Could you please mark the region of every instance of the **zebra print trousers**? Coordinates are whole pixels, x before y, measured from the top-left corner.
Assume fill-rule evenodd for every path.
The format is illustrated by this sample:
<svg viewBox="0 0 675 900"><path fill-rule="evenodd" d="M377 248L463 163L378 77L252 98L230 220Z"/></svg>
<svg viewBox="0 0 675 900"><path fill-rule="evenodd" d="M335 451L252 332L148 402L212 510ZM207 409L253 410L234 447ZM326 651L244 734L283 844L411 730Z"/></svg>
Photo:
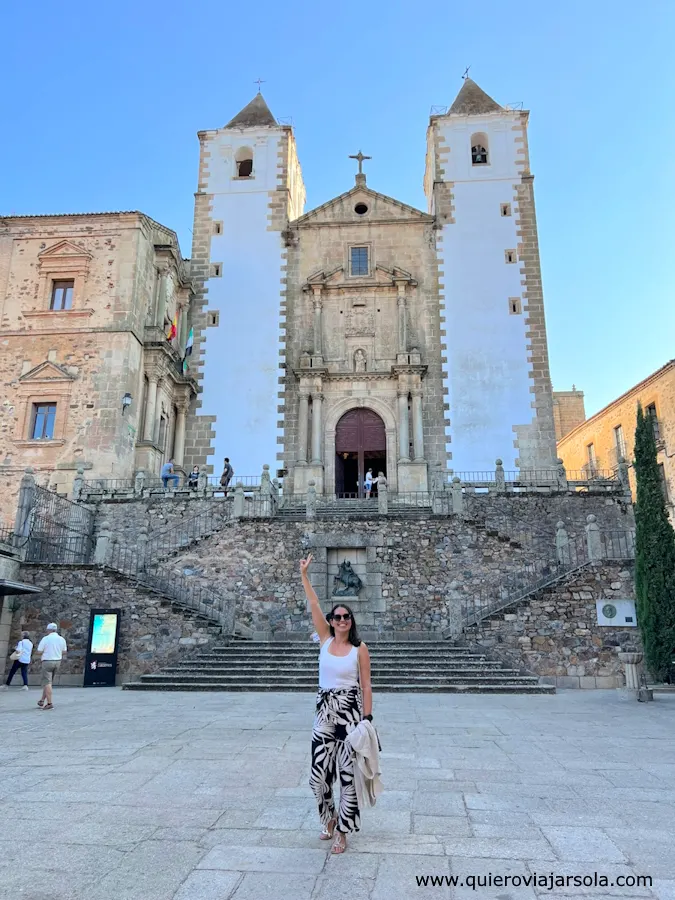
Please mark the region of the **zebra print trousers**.
<svg viewBox="0 0 675 900"><path fill-rule="evenodd" d="M329 690L319 689L316 702L316 713L312 736L312 753L310 785L316 797L321 823L326 825L336 817L333 793L333 786L338 774L340 781L340 794L337 830L344 833L357 832L360 828L360 817L354 781L354 766L353 753L344 740L352 726L356 726L361 720L361 702L360 691L356 688L351 689Z"/></svg>

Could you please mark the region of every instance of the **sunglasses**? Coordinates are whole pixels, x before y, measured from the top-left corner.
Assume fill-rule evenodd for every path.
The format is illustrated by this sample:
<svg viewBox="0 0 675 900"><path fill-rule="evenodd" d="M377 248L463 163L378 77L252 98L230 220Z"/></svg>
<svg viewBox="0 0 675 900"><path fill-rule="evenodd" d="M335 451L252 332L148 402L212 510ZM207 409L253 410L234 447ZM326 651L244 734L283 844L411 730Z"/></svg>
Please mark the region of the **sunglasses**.
<svg viewBox="0 0 675 900"><path fill-rule="evenodd" d="M333 614L331 618L335 621L347 621L351 620L351 616L348 612L344 614Z"/></svg>

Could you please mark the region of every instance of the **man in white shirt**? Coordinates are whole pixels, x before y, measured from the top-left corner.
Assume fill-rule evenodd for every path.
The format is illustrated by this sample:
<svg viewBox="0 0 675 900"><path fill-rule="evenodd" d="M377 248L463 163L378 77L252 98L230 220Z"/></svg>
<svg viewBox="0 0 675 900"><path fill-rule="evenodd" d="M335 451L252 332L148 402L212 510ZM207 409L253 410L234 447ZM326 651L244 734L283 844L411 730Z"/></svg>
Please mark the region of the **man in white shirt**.
<svg viewBox="0 0 675 900"><path fill-rule="evenodd" d="M44 710L52 709L52 687L54 674L59 670L62 658L67 652L66 640L57 633L58 626L55 622L47 625L47 634L41 640L36 651L42 656L42 681L43 693L38 705Z"/></svg>
<svg viewBox="0 0 675 900"><path fill-rule="evenodd" d="M33 645L30 639L30 634L26 631L22 631L21 640L16 644L15 653L20 654L14 660L5 685L0 686L0 690L7 690L11 683L14 675L20 668L23 681L23 690L28 690L28 670L32 655Z"/></svg>

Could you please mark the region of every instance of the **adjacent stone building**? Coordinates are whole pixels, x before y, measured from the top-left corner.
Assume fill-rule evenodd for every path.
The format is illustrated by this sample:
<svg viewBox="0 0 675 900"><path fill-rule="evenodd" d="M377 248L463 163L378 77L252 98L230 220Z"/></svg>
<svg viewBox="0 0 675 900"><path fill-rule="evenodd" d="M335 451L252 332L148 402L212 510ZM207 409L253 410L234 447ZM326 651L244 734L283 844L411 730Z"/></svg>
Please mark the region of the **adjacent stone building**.
<svg viewBox="0 0 675 900"><path fill-rule="evenodd" d="M183 366L192 285L174 233L140 212L108 213L0 218L0 519L8 523L13 519L16 492L25 466L33 466L39 482L67 494L79 466L87 478L128 479L140 468L157 475L163 461L173 455L179 465L183 454L188 405L196 394L196 385ZM166 339L175 321L176 338Z"/></svg>
<svg viewBox="0 0 675 900"><path fill-rule="evenodd" d="M675 360L671 360L659 369L565 435L558 445L558 451L568 471L581 470L591 476L604 470L616 470L620 459L624 458L628 464L632 489L635 496L635 480L632 466L637 409L639 402L647 415L652 417L658 452L658 461L662 477L663 487L671 517L675 514L675 465L673 461L675 441Z"/></svg>
<svg viewBox="0 0 675 900"><path fill-rule="evenodd" d="M555 465L555 439L535 212L527 140L527 112L501 107L468 78L450 109L430 119L425 179L426 213L373 189L367 184L360 150L355 185L339 196L304 214L305 191L292 128L277 122L260 94L223 128L202 132L199 182L196 196L192 269L197 291L193 320L202 395L188 426L197 439L189 463L210 464L211 453L200 450L212 437L216 470L230 456L238 473L256 473L270 458L275 437L286 492L304 493L312 481L320 494L361 492L366 469L384 472L393 491L427 491L432 469L489 470L499 456L507 469L546 468Z"/></svg>

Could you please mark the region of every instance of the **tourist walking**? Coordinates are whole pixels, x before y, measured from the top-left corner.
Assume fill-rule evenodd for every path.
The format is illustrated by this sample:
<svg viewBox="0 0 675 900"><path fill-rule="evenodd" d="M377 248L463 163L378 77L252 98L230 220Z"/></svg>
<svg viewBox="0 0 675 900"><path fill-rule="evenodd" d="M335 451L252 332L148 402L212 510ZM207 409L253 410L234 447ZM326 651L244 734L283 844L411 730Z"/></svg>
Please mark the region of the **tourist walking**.
<svg viewBox="0 0 675 900"><path fill-rule="evenodd" d="M28 669L32 658L33 644L27 631L23 631L13 654L13 663L5 684L0 689L7 690L10 685L15 674L20 668L23 682L22 690L28 690Z"/></svg>
<svg viewBox="0 0 675 900"><path fill-rule="evenodd" d="M320 840L333 840L332 853L341 855L347 847L347 834L360 830L360 813L355 784L354 752L345 742L348 732L359 725L362 720L372 721L372 695L369 651L359 637L351 609L343 603L337 603L325 617L316 594L309 580L308 571L312 558L311 554L300 562L302 584L311 609L313 623L320 640L319 669L319 687L312 738L310 785L315 795L323 828ZM339 772L340 783L339 807L336 813L332 787Z"/></svg>
<svg viewBox="0 0 675 900"><path fill-rule="evenodd" d="M224 458L224 464L223 471L220 480L220 485L227 492L228 487L231 480L234 474L234 470L230 462L229 458Z"/></svg>
<svg viewBox="0 0 675 900"><path fill-rule="evenodd" d="M366 474L364 482L365 495L366 499L370 498L373 487L373 473L372 468L369 468Z"/></svg>
<svg viewBox="0 0 675 900"><path fill-rule="evenodd" d="M167 489L169 482L173 482L173 487L177 486L179 482L179 476L174 473L174 461L172 457L161 467L161 478L165 489Z"/></svg>
<svg viewBox="0 0 675 900"><path fill-rule="evenodd" d="M41 698L38 702L38 706L45 710L51 710L53 706L52 688L54 675L58 672L63 658L67 651L66 640L58 634L58 625L50 622L47 626L47 633L41 640L36 651L42 656L41 668L42 672L42 684L43 690Z"/></svg>

